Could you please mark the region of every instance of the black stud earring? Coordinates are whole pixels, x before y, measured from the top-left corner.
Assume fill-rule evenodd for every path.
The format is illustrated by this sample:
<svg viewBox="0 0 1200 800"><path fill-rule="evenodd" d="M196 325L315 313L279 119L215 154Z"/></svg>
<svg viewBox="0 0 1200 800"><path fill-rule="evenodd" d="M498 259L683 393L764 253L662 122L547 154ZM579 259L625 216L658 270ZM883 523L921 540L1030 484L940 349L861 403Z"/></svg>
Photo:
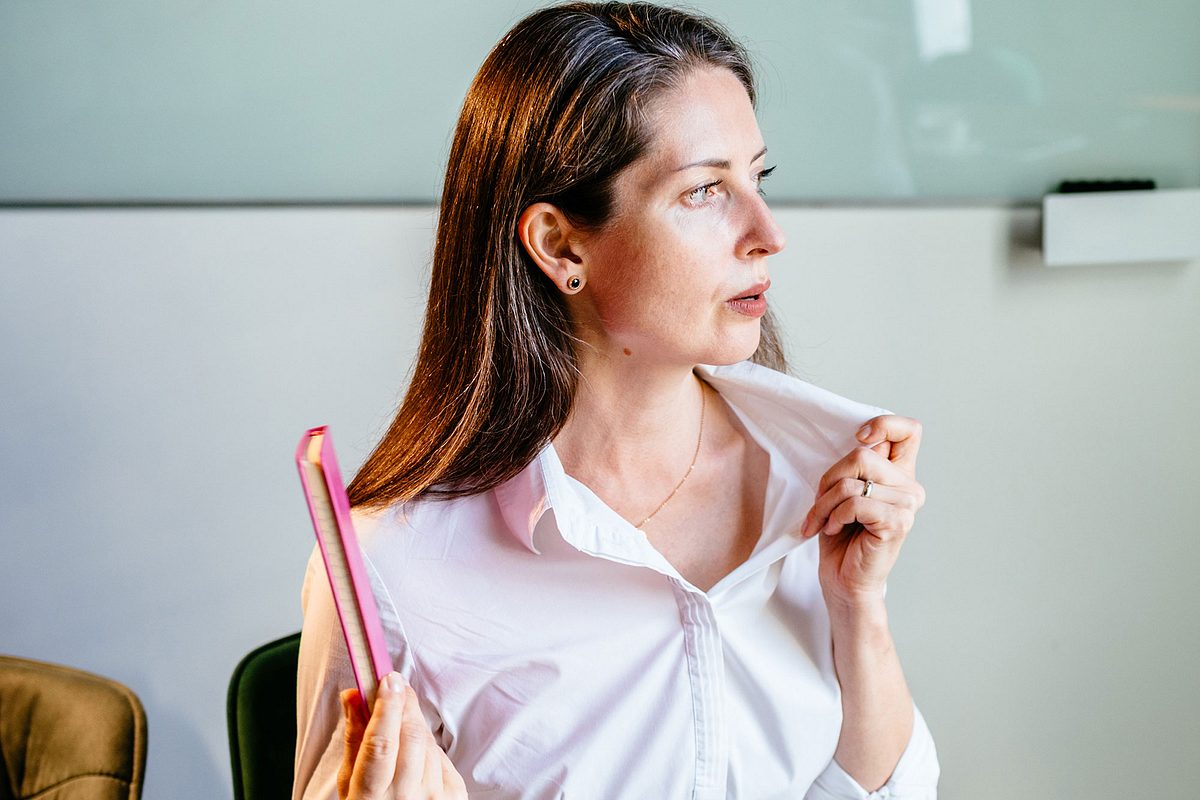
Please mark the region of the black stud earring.
<svg viewBox="0 0 1200 800"><path fill-rule="evenodd" d="M581 277L576 276L572 276L567 283L568 288L573 291L577 290L581 287L582 283Z"/></svg>

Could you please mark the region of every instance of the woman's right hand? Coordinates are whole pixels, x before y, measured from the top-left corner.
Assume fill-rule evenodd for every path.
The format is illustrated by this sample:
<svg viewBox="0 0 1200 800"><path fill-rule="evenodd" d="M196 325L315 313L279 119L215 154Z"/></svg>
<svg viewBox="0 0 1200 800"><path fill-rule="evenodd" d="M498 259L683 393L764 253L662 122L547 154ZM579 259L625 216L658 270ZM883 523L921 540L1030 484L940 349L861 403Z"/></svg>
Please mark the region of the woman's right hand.
<svg viewBox="0 0 1200 800"><path fill-rule="evenodd" d="M369 720L357 700L357 689L342 691L340 698L346 719L345 750L337 781L339 800L466 800L467 794L463 780L435 740L420 710L416 695L400 674L392 672L381 682Z"/></svg>

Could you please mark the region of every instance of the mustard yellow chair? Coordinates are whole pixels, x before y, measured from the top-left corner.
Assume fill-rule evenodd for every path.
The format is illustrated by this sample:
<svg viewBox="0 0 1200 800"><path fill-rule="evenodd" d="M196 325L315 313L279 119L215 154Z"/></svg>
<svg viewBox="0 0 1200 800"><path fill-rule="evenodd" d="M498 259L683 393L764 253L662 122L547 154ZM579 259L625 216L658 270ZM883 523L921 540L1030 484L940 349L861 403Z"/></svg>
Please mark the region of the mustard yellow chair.
<svg viewBox="0 0 1200 800"><path fill-rule="evenodd" d="M78 669L0 655L0 800L139 800L142 791L147 747L147 725L144 710L137 696L122 684Z"/></svg>

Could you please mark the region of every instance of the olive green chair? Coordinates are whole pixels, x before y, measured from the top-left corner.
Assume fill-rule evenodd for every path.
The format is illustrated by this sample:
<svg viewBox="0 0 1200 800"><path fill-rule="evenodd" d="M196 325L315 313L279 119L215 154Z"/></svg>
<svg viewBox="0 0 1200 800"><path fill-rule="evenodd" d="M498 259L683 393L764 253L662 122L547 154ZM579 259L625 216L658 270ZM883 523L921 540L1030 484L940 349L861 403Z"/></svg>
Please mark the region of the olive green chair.
<svg viewBox="0 0 1200 800"><path fill-rule="evenodd" d="M142 791L147 749L147 724L143 706L133 691L120 683L71 667L0 655L0 800L139 800Z"/></svg>
<svg viewBox="0 0 1200 800"><path fill-rule="evenodd" d="M234 800L290 800L294 776L294 759L296 739L296 680L300 635L296 633L257 647L244 657L234 670L227 697L227 717L231 759Z"/></svg>

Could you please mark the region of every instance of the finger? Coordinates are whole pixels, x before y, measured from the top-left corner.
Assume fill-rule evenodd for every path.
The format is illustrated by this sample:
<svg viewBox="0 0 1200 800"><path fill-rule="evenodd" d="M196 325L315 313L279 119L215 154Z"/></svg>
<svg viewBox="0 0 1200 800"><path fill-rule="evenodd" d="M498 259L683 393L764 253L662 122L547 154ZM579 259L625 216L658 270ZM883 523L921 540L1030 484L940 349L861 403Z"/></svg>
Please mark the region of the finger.
<svg viewBox="0 0 1200 800"><path fill-rule="evenodd" d="M466 786L464 781L445 752L439 747L437 751L441 765L442 784L452 798L467 798Z"/></svg>
<svg viewBox="0 0 1200 800"><path fill-rule="evenodd" d="M905 535L911 527L913 518L912 512L906 509L884 503L873 497L867 498L859 496L846 500L834 508L821 532L829 536L836 536L857 523L865 531L880 540L885 541Z"/></svg>
<svg viewBox="0 0 1200 800"><path fill-rule="evenodd" d="M361 745L357 752L350 781L350 795L357 800L384 800L396 775L404 702L405 679L397 673L391 673L381 682L370 718L361 737Z"/></svg>
<svg viewBox="0 0 1200 800"><path fill-rule="evenodd" d="M846 477L834 483L823 495L819 496L801 525L801 535L805 538L809 538L822 530L834 509L843 502L854 497L864 496L867 484L865 479ZM918 498L906 488L899 488L872 481L870 497L886 504L915 509L918 505Z"/></svg>
<svg viewBox="0 0 1200 800"><path fill-rule="evenodd" d="M438 755L440 751L430 735L425 748L424 781L426 790L440 791L445 787L442 778L443 773Z"/></svg>
<svg viewBox="0 0 1200 800"><path fill-rule="evenodd" d="M401 797L415 797L425 784L426 754L427 748L434 745L426 722L420 711L418 700L415 693L410 687L404 691L404 701L400 734L399 752L396 762L396 793Z"/></svg>
<svg viewBox="0 0 1200 800"><path fill-rule="evenodd" d="M888 445L887 452L881 453L891 461L908 469L911 474L915 474L916 459L920 446L923 428L920 422L914 419L897 415L881 415L867 422L857 433L857 438L867 446Z"/></svg>
<svg viewBox="0 0 1200 800"><path fill-rule="evenodd" d="M339 694L344 719L344 756L337 777L338 796L343 800L349 796L350 779L366 723L359 711L359 695L357 689L346 689Z"/></svg>
<svg viewBox="0 0 1200 800"><path fill-rule="evenodd" d="M821 533L828 536L834 536L841 533L847 528L858 522L864 529L872 532L881 527L887 513L885 504L873 498L853 497L840 503L832 510L826 523L821 529Z"/></svg>
<svg viewBox="0 0 1200 800"><path fill-rule="evenodd" d="M869 479L877 483L898 487L911 483L914 478L907 471L868 447L862 446L853 449L828 469L819 482L817 492L818 497L840 480L847 478L864 480Z"/></svg>

